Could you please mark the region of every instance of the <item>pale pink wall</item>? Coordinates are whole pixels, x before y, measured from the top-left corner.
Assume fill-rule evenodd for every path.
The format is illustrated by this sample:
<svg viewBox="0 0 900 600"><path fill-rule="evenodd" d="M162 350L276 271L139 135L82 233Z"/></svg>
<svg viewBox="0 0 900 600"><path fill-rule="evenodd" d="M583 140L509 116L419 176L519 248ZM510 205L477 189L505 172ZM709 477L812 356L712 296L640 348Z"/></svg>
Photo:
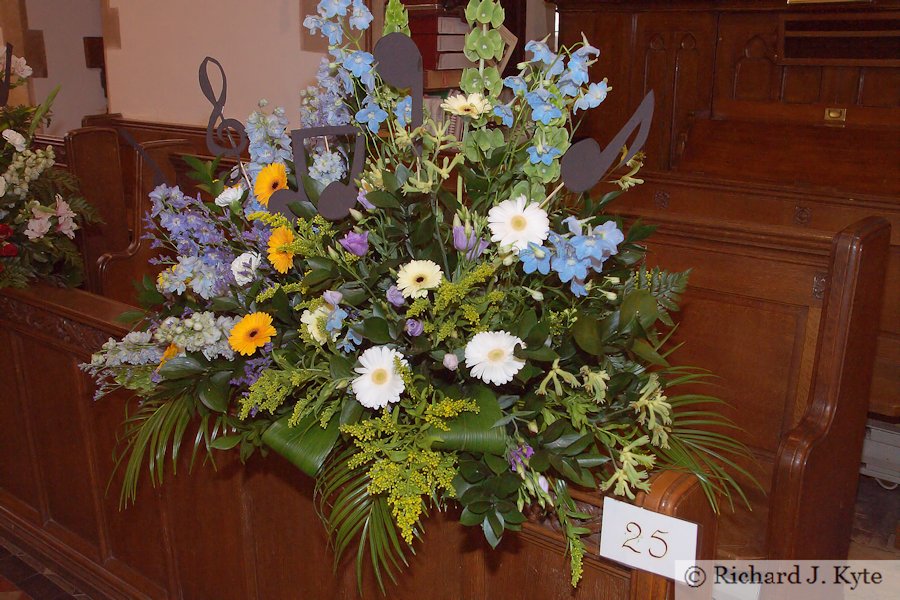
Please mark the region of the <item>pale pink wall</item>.
<svg viewBox="0 0 900 600"><path fill-rule="evenodd" d="M120 112L127 118L185 124L206 125L211 106L198 88L197 70L204 57L209 55L221 61L228 78L227 116L244 120L262 98L269 100L271 106L284 106L293 125L298 119L299 91L312 83L322 54L301 51L301 0L108 0L113 15L117 12L121 48L106 47L109 103L110 112Z"/></svg>
<svg viewBox="0 0 900 600"><path fill-rule="evenodd" d="M63 137L69 130L80 127L82 116L106 112L106 100L101 85L99 69L86 68L83 38L101 36L100 0L68 0L63 4L53 0L26 0L28 28L43 31L47 65L47 78L31 78L35 102L41 103L58 84L60 89L53 106L53 118L45 133Z"/></svg>

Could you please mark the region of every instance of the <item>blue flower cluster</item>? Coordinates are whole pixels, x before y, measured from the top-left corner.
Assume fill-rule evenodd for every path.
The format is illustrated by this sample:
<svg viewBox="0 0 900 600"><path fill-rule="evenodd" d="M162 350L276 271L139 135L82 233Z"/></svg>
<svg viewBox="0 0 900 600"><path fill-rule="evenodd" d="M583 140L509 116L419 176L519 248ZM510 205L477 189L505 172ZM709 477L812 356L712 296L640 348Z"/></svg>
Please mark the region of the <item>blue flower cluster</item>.
<svg viewBox="0 0 900 600"><path fill-rule="evenodd" d="M312 86L301 92L300 119L301 127L339 126L350 123L350 115L343 101L344 97L352 92L353 86L349 73L338 63L334 63L327 57L322 57L316 76L318 87ZM337 55L333 51L332 56Z"/></svg>
<svg viewBox="0 0 900 600"><path fill-rule="evenodd" d="M342 44L344 37L343 18L347 18L350 28L360 31L367 30L374 18L363 0L321 0L317 7L317 14L307 16L302 24L314 34L319 30L328 40L330 45Z"/></svg>
<svg viewBox="0 0 900 600"><path fill-rule="evenodd" d="M288 120L282 107L278 107L270 113L260 110L254 111L248 118L245 128L249 141L250 162L245 168L253 181L263 167L274 162L284 162L292 159L291 141L287 132ZM260 101L260 109L265 106L265 101Z"/></svg>
<svg viewBox="0 0 900 600"><path fill-rule="evenodd" d="M182 294L189 288L203 298L208 299L224 294L234 282L230 266L235 257L217 224L220 218L212 213L199 197L193 198L186 196L177 188L160 185L150 194L151 210L147 237L153 240L153 247L161 247L163 239L167 240L178 254L177 263L159 275L157 283L161 293ZM154 225L152 218L157 218L162 231ZM153 264L161 264L162 260L157 258Z"/></svg>
<svg viewBox="0 0 900 600"><path fill-rule="evenodd" d="M543 275L548 275L552 269L562 282L570 284L570 289L576 297L587 296L586 282L590 271L601 273L606 259L618 253L618 245L624 241L624 236L613 221L609 221L586 232L582 232L582 223L571 217L563 221L569 228L569 233L562 235L551 231L548 238L553 249L531 243L524 249L519 252L519 259L526 274L537 272Z"/></svg>

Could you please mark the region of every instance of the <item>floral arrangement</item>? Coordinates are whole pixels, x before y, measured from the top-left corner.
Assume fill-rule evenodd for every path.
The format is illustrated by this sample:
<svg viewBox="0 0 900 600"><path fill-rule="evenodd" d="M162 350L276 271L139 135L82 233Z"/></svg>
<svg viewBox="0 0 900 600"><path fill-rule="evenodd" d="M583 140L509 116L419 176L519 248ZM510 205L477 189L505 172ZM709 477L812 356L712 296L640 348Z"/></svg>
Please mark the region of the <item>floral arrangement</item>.
<svg viewBox="0 0 900 600"><path fill-rule="evenodd" d="M189 159L199 186L214 202L162 185L151 194L150 228L162 270L156 281L144 279L137 328L119 341L111 338L84 368L98 380L98 396L124 386L141 399L124 423L122 502L133 501L140 473L148 461L153 484L163 479L166 456L176 458L182 437L195 425L194 445L210 452L237 449L243 458L273 450L316 479L316 498L338 558L356 540L359 560L368 552L379 582L394 571L421 533L428 512L460 504L462 525L480 527L491 546L523 525L526 506L557 518L568 541L573 586L581 578L586 528L569 490L572 485L633 498L649 490L653 471L675 469L697 473L712 503L739 490L725 467L741 447L721 434L695 426L726 424L723 418L698 406L714 399L673 389L705 377L703 371L669 364L667 343L688 274L645 268L642 242L653 228L604 215L604 208L625 189L639 183L640 155L606 176L607 192L597 197L568 194L560 180L560 163L585 112L601 104L611 87L588 79L599 52L586 41L556 53L543 41L530 41L518 75L504 78L485 61L501 56L504 45L496 30L505 15L497 0L471 0L465 13L472 28L465 51L480 66L464 72L461 92L448 97L442 109L466 121L461 142L426 115L422 126L411 128L411 93L384 83L360 42L373 17L360 0L322 0L305 25L329 38L331 54L322 61L317 86L302 94L302 126L358 125L364 138L365 167L349 182L354 146L340 135L308 139L303 154L291 146L284 109L258 110L246 121L250 160L230 172L237 183L227 186L219 164ZM357 205L345 220L327 221L315 209L332 185L358 185ZM386 32L408 32L406 11L395 1L388 3ZM290 213L267 210L278 193L300 189L309 197L289 203ZM307 155L306 170L293 160Z"/></svg>
<svg viewBox="0 0 900 600"><path fill-rule="evenodd" d="M74 240L76 231L84 224L94 222L96 217L90 205L78 195L77 180L67 172L54 168L54 152L50 145L43 149L31 149L31 142L38 127L49 122L51 105L56 94L55 90L42 105L36 106L4 106L0 111L0 129L3 139L0 143L0 287L25 287L30 281L38 279L65 286L78 286L83 279L83 263L79 249ZM32 73L24 58L13 56L10 62L10 86L14 88L25 84ZM1 49L0 62L4 64L6 49ZM0 81L8 75L0 69Z"/></svg>

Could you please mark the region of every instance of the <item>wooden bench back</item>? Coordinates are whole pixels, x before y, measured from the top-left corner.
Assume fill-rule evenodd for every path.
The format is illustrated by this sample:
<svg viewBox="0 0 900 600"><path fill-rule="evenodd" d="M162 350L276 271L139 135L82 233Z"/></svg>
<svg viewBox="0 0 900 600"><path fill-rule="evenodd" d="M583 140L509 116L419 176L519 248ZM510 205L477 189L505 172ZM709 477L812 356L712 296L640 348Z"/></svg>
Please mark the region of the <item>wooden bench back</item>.
<svg viewBox="0 0 900 600"><path fill-rule="evenodd" d="M828 235L776 227L754 227L724 221L713 227L706 222L682 218L662 221L660 229L649 241L649 261L671 270L692 269L690 286L684 301L675 338L685 345L674 354L674 361L709 368L717 377L713 386L703 386L698 391L721 397L729 404L724 410L738 428L730 433L751 448L758 463L746 466L763 486L761 490L744 480L753 510L738 506L734 513L726 513L720 523L718 548L720 557L759 558L769 555L768 533L772 527L771 507L786 501L797 490L784 486L781 443L803 423L815 423L829 440L846 440L844 464L830 473L830 487L855 490L874 348L872 328L877 326L878 298L871 299L866 305L868 321L840 320L842 298L880 294L890 228L882 219L866 220L847 229L832 241ZM828 421L820 406L823 381L847 376L849 365L826 357L836 331L855 344L863 343L870 354L865 355L854 345L854 360L869 362L853 376L855 396L845 394L831 400L846 416L838 422ZM865 249L866 270L847 271L848 245ZM836 526L818 548L806 547L817 556L850 535ZM807 492L807 501L824 502L828 489L818 489L817 493ZM801 464L794 476L805 482L807 470ZM776 536L792 535L803 540L803 531L793 530Z"/></svg>

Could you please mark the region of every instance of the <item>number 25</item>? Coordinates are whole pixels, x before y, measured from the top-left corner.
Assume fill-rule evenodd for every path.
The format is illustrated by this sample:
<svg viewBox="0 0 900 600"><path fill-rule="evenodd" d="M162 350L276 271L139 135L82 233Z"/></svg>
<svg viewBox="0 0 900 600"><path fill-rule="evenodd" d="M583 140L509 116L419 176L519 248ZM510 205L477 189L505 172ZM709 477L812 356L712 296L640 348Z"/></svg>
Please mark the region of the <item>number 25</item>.
<svg viewBox="0 0 900 600"><path fill-rule="evenodd" d="M641 537L642 529L638 523L632 521L626 524L626 532L634 535L628 538L623 542L622 547L626 548L640 555L641 551L630 544ZM660 536L669 533L665 531L657 530L650 536L650 540L655 540L662 544L662 553L655 553L653 547L648 548L647 553L654 558L662 558L668 553L668 543Z"/></svg>

